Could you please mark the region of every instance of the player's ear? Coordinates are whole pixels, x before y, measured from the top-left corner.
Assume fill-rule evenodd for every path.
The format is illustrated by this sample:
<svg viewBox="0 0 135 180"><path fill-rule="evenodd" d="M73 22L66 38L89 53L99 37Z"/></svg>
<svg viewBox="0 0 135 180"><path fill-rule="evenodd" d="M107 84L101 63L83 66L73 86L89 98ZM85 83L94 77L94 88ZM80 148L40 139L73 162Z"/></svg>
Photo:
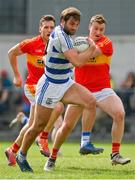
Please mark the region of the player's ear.
<svg viewBox="0 0 135 180"><path fill-rule="evenodd" d="M64 26L65 22L63 18L61 21L61 25L62 23Z"/></svg>

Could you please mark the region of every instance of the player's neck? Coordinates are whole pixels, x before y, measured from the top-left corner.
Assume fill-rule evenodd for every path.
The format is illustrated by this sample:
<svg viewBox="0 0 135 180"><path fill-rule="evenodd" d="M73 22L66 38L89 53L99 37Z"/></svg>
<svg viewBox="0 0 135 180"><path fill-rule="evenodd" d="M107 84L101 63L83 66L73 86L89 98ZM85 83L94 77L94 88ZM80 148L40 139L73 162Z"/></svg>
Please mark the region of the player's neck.
<svg viewBox="0 0 135 180"><path fill-rule="evenodd" d="M42 37L43 42L46 44L48 41L47 39Z"/></svg>

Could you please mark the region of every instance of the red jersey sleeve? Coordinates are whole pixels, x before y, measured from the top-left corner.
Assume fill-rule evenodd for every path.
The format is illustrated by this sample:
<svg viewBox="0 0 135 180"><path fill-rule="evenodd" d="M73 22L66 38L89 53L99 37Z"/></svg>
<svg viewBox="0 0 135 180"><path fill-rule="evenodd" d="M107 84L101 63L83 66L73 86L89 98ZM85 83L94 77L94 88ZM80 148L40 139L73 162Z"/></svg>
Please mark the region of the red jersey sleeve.
<svg viewBox="0 0 135 180"><path fill-rule="evenodd" d="M22 40L24 41L20 42L19 46L22 52L25 53L29 53L30 49L32 48L31 43L32 45L32 41L29 39L25 39L27 40Z"/></svg>
<svg viewBox="0 0 135 180"><path fill-rule="evenodd" d="M107 56L111 56L113 53L113 47L112 42L109 38L104 36L105 37L101 38L102 39L98 42L97 43L98 47L101 49L102 53L106 55Z"/></svg>

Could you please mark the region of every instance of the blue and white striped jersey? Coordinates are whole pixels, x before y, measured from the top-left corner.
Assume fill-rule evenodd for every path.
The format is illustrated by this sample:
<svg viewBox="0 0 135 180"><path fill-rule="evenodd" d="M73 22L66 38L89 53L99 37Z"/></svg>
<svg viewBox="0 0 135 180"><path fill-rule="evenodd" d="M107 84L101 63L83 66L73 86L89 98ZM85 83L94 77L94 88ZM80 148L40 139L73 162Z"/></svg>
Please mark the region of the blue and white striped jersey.
<svg viewBox="0 0 135 180"><path fill-rule="evenodd" d="M47 54L45 57L46 61L45 74L48 80L53 83L59 84L64 83L68 81L71 75L70 62L64 57L63 53L68 50L73 48L73 41L71 37L64 32L63 27L59 25L60 26L55 27L55 28L50 37L47 49Z"/></svg>

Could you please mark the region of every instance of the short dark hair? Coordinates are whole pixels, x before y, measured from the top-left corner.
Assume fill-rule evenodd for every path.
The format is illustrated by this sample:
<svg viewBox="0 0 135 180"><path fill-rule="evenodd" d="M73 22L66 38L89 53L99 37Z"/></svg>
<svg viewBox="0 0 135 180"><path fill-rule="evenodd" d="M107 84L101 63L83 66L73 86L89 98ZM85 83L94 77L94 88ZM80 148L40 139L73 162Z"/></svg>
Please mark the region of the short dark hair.
<svg viewBox="0 0 135 180"><path fill-rule="evenodd" d="M81 14L80 10L74 7L69 7L65 9L61 12L60 17L60 22L62 20L66 21L71 17L72 17L76 20L80 21L81 15Z"/></svg>
<svg viewBox="0 0 135 180"><path fill-rule="evenodd" d="M44 21L53 21L55 25L56 22L55 17L52 15L43 15L40 20L39 22L39 26L41 26Z"/></svg>

